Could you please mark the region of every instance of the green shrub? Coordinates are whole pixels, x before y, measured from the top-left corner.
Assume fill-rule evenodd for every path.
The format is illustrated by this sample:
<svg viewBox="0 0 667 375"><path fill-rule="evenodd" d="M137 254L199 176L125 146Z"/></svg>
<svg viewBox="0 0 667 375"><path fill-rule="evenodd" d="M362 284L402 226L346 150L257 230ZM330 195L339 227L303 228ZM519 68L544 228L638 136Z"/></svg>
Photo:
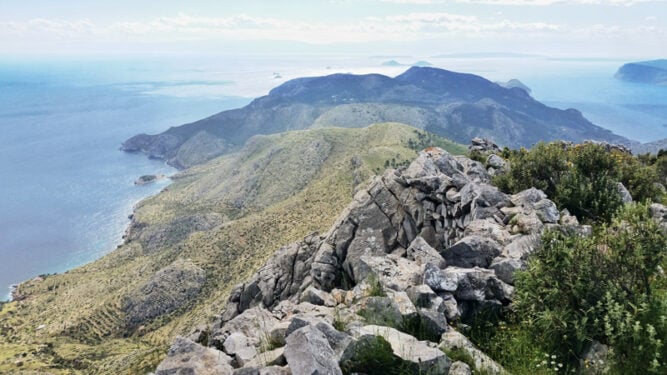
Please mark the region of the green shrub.
<svg viewBox="0 0 667 375"><path fill-rule="evenodd" d="M566 359L569 365L576 366L585 347L594 340L611 346L616 370L622 372L631 368L633 373L654 373L664 370L667 351L662 341L667 335L667 306L662 289L657 281L661 279L658 265L664 265L667 255L667 236L649 216L647 205L627 205L609 225L602 227L595 236L588 238L557 232L544 234L542 247L532 254L527 270L516 275L516 297L514 305L518 324L513 328L534 337L534 345L542 351Z"/></svg>
<svg viewBox="0 0 667 375"><path fill-rule="evenodd" d="M514 193L533 187L541 190L561 208L566 208L580 219L589 222L609 222L614 213L621 207L622 201L616 183L621 182L629 190L635 201L661 201L663 193L655 183L660 181L661 175L658 171L657 161L652 165L652 158L639 158L614 150L610 152L600 145L592 144L568 145L561 142L552 143L539 143L530 150L503 150L502 155L511 162L509 172L494 177L494 182L503 192Z"/></svg>
<svg viewBox="0 0 667 375"><path fill-rule="evenodd" d="M341 363L341 368L344 374L363 373L371 375L400 374L400 369L403 361L394 354L391 346L385 339L380 336L364 336L355 344L352 358Z"/></svg>

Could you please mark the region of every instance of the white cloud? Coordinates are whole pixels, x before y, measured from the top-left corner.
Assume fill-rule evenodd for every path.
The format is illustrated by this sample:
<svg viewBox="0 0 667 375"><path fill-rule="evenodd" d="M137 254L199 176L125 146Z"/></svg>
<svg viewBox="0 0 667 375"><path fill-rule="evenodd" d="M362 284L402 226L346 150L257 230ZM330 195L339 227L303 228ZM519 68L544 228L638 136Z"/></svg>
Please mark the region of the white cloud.
<svg viewBox="0 0 667 375"><path fill-rule="evenodd" d="M650 40L665 40L665 27L650 23L630 27L602 24L576 28L567 25L542 22L525 22L499 17L490 18L442 12L417 12L380 17L366 17L351 21L301 21L275 17L260 17L242 14L225 17L203 17L182 13L169 17L163 17L143 22L129 21L101 24L86 19L75 21L64 21L37 19L24 22L0 22L0 52L13 46L17 48L46 47L65 42L102 48L106 45L147 45L154 43L168 44L189 41L215 42L222 41L285 41L318 44L366 42L411 42L434 40L449 40L458 43L465 43L473 38L493 45L531 40L541 46L560 41L573 40L594 44L596 38L610 40L615 38L626 41L630 38Z"/></svg>
<svg viewBox="0 0 667 375"><path fill-rule="evenodd" d="M545 6L557 4L593 5L631 6L640 3L654 2L657 0L379 0L383 2L387 2L405 4L439 4L451 2L497 5L535 6Z"/></svg>

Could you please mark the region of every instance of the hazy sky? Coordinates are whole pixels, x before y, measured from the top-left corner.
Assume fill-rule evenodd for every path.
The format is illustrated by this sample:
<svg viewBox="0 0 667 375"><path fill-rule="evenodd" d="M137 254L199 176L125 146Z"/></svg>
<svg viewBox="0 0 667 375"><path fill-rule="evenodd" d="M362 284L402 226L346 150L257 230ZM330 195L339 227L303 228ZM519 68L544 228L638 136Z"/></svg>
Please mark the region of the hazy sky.
<svg viewBox="0 0 667 375"><path fill-rule="evenodd" d="M142 1L138 0L0 0L0 55L41 54L81 55L86 54L178 52L249 53L302 53L341 52L345 53L429 55L474 52L506 52L571 56L631 58L665 57L667 53L667 0L641 0L276 0Z"/></svg>

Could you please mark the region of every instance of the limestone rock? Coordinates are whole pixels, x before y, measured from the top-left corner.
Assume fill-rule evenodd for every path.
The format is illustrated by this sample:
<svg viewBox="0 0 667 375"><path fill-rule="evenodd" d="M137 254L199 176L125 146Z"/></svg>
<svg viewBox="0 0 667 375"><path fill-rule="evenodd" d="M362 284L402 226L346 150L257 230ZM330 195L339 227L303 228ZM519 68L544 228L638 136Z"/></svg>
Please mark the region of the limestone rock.
<svg viewBox="0 0 667 375"><path fill-rule="evenodd" d="M424 280L424 284L431 288L434 292L452 292L456 291L458 284L458 279L456 276L449 273L445 273L444 271L432 264L428 263L425 267L424 275L423 280Z"/></svg>
<svg viewBox="0 0 667 375"><path fill-rule="evenodd" d="M403 321L403 315L399 306L389 297L377 297L368 297L359 304L359 314L363 316L368 324L376 324L394 326L399 326Z"/></svg>
<svg viewBox="0 0 667 375"><path fill-rule="evenodd" d="M446 265L446 262L438 252L425 241L422 237L419 236L414 239L410 245L407 250L407 258L415 262L419 265L423 265L430 262L443 269Z"/></svg>
<svg viewBox="0 0 667 375"><path fill-rule="evenodd" d="M516 259L526 260L529 254L530 254L539 246L541 242L541 238L536 235L522 235L517 237L511 242L503 248L502 255L509 258Z"/></svg>
<svg viewBox="0 0 667 375"><path fill-rule="evenodd" d="M452 292L458 301L474 301L481 302L487 300L496 300L505 303L511 301L514 290L511 286L498 279L494 271L478 267L472 268L449 267L442 271L443 277L456 282L456 289Z"/></svg>
<svg viewBox="0 0 667 375"><path fill-rule="evenodd" d="M493 259L500 254L501 250L500 245L493 240L485 237L477 236L467 236L462 239L452 246L444 250L442 254L448 265L452 266L469 268L477 266L480 267L488 267Z"/></svg>
<svg viewBox="0 0 667 375"><path fill-rule="evenodd" d="M551 201L547 199L543 199L534 204L533 207L536 213L538 218L544 223L558 223L560 218L560 214L555 204Z"/></svg>
<svg viewBox="0 0 667 375"><path fill-rule="evenodd" d="M465 363L460 361L457 361L453 362L450 368L449 375L470 375L473 373L472 372L468 364Z"/></svg>
<svg viewBox="0 0 667 375"><path fill-rule="evenodd" d="M223 348L226 353L234 358L238 366L243 367L257 355L257 349L250 342L246 336L239 332L235 332L227 337L223 344Z"/></svg>
<svg viewBox="0 0 667 375"><path fill-rule="evenodd" d="M439 348L445 351L462 350L473 358L476 371L484 372L491 374L504 374L505 372L503 368L484 353L473 345L466 337L454 329L450 329L442 335Z"/></svg>
<svg viewBox="0 0 667 375"><path fill-rule="evenodd" d="M308 287L301 295L301 302L307 302L311 303L315 305L322 305L332 307L337 305L336 300L328 293L317 289L313 287Z"/></svg>
<svg viewBox="0 0 667 375"><path fill-rule="evenodd" d="M414 337L399 331L393 328L374 325L368 325L357 329L352 333L358 338L365 336L381 336L390 344L395 355L404 361L410 363L415 370L419 373L447 374L450 368L451 362L447 356L440 350L430 345L425 341L419 341Z"/></svg>
<svg viewBox="0 0 667 375"><path fill-rule="evenodd" d="M230 364L232 359L220 351L202 346L182 337L177 337L175 341L169 350L167 356L156 369L156 375L188 374L199 375L232 375L233 369Z"/></svg>
<svg viewBox="0 0 667 375"><path fill-rule="evenodd" d="M253 308L244 311L242 314L237 316L233 319L213 331L211 337L211 344L221 349L224 347L224 343L231 334L235 333L239 333L243 335L248 339L248 343L256 348L260 347L267 342L269 333L279 321L263 308Z"/></svg>
<svg viewBox="0 0 667 375"><path fill-rule="evenodd" d="M485 138L475 137L471 141L471 145L467 146L469 151L475 151L483 153L494 152L501 152L500 148L491 140Z"/></svg>
<svg viewBox="0 0 667 375"><path fill-rule="evenodd" d="M498 278L507 284L514 285L514 273L519 270L523 269L525 266L525 262L519 259L511 258L498 257L494 259L489 268L494 270Z"/></svg>
<svg viewBox="0 0 667 375"><path fill-rule="evenodd" d="M356 266L357 272L355 281L360 282L365 279L371 274L376 275L381 285L386 288L399 291L403 291L411 285L416 284L421 277L421 271L419 265L404 258L389 255L383 256L363 256L359 258Z"/></svg>
<svg viewBox="0 0 667 375"><path fill-rule="evenodd" d="M448 330L448 324L444 314L424 309L419 310L418 314L420 322L420 326L424 333L424 337L431 341L437 341L443 333Z"/></svg>
<svg viewBox="0 0 667 375"><path fill-rule="evenodd" d="M285 357L293 375L307 375L320 374L343 375L333 350L330 346L324 334L313 326L308 325L297 330L287 337L284 352Z"/></svg>
<svg viewBox="0 0 667 375"><path fill-rule="evenodd" d="M609 365L609 347L597 341L593 341L586 349L583 354L580 364L581 365L582 373L588 375L609 373L610 368Z"/></svg>
<svg viewBox="0 0 667 375"><path fill-rule="evenodd" d="M633 198L628 190L621 182L617 182L616 188L620 196L623 203L629 203L633 202Z"/></svg>
<svg viewBox="0 0 667 375"><path fill-rule="evenodd" d="M506 166L506 161L502 158L496 154L492 154L487 157L486 162L487 166L496 169L501 169Z"/></svg>
<svg viewBox="0 0 667 375"><path fill-rule="evenodd" d="M284 348L281 347L276 349L259 353L250 360L243 363L243 367L248 367L261 368L269 366L282 366L286 364L286 361L284 355Z"/></svg>
<svg viewBox="0 0 667 375"><path fill-rule="evenodd" d="M233 375L291 375L292 373L288 367L272 366L266 367L246 367L234 370Z"/></svg>

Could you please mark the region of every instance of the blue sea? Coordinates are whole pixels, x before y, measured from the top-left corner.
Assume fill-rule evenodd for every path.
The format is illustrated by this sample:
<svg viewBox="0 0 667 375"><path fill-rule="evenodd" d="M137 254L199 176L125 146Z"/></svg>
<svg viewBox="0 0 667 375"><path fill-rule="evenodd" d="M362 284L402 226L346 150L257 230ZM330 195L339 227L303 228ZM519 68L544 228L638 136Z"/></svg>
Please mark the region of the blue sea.
<svg viewBox="0 0 667 375"><path fill-rule="evenodd" d="M10 285L44 273L62 272L96 259L119 245L133 207L139 200L158 192L169 183L167 179L153 185L135 186L133 181L142 174L172 174L176 171L159 161L118 151L121 142L136 133L155 133L214 114L222 110L239 107L288 79L342 72L365 73L376 72L394 76L409 68L382 66L383 58L324 56L235 57L191 56L187 57L164 56L159 58L31 59L0 59L0 287L8 293ZM612 78L616 69L626 61L535 58L507 58L477 59L404 57L405 63L425 59L441 68L478 74L495 81L518 78L532 89L535 98L555 107L580 109L593 122L632 139L650 141L667 137L667 88L621 82Z"/></svg>

